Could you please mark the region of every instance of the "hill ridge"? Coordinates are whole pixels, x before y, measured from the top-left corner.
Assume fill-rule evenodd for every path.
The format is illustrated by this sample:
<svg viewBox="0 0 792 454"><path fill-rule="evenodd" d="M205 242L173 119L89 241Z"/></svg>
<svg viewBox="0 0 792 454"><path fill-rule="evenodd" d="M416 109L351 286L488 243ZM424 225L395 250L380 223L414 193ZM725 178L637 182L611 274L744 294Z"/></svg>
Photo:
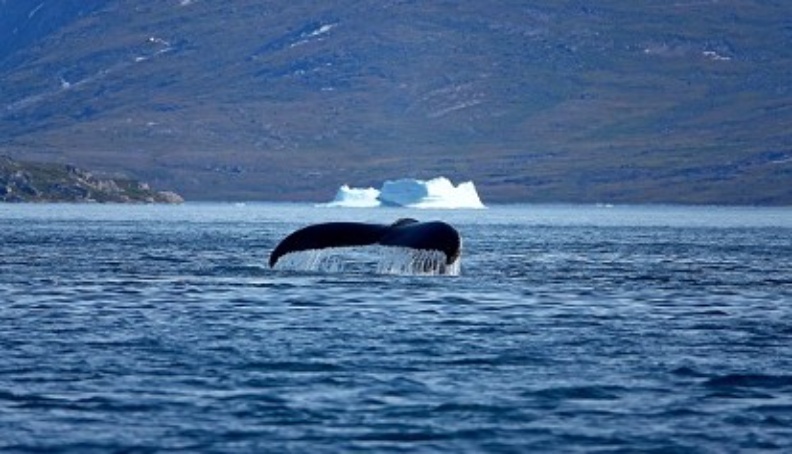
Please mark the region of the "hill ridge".
<svg viewBox="0 0 792 454"><path fill-rule="evenodd" d="M168 203L173 204L183 202L183 198L174 192L154 190L146 183L126 178L99 177L88 171L69 165L62 165L33 162L19 162L0 154L0 202L46 202L50 203L57 202L87 203L91 202L112 203Z"/></svg>
<svg viewBox="0 0 792 454"><path fill-rule="evenodd" d="M389 179L445 177L475 181L486 202L547 202L792 204L792 101L792 37L787 20L792 6L752 0L703 1L640 5L624 0L605 0L594 6L545 0L526 5L501 4L352 0L320 5L302 0L287 2L142 0L132 5L116 0L44 1L36 5L10 1L0 5L0 57L0 152L21 159L75 164L102 171L120 171L184 194L191 199L329 201L338 185L366 186Z"/></svg>

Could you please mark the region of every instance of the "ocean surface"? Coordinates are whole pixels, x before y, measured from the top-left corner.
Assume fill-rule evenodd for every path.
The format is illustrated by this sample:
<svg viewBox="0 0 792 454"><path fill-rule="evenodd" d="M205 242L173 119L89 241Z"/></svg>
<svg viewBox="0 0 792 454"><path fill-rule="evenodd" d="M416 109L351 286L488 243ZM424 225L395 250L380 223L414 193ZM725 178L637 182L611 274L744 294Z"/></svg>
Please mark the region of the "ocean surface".
<svg viewBox="0 0 792 454"><path fill-rule="evenodd" d="M76 205L0 205L0 452L92 453L214 452L597 452L713 453L732 452L792 452L792 208L748 208L645 206L495 206L485 210L425 211L399 209L337 209L285 204L187 204L176 206ZM388 223L405 216L451 222L465 239L459 276L398 275L378 272L376 250L351 253L349 266L332 271L271 270L266 264L270 250L289 232L313 222L345 220Z"/></svg>

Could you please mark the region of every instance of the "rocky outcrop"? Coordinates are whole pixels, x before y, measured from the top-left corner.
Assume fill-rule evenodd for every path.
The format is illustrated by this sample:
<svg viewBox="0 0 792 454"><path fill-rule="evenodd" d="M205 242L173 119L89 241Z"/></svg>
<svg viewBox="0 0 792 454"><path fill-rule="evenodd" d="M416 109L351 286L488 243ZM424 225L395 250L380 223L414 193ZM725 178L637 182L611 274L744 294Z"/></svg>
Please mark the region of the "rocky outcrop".
<svg viewBox="0 0 792 454"><path fill-rule="evenodd" d="M184 198L173 192L154 190L146 183L124 178L101 178L75 166L46 163L15 161L8 157L0 156L0 202L25 202L120 203L182 203Z"/></svg>

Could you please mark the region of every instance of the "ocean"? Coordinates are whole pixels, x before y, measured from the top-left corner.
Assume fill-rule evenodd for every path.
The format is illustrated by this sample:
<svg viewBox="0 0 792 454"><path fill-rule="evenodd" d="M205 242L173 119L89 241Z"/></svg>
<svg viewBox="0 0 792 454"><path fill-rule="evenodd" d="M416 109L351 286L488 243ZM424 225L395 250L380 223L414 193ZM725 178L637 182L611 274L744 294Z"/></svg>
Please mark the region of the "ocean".
<svg viewBox="0 0 792 454"><path fill-rule="evenodd" d="M0 451L61 453L248 452L525 452L668 453L789 452L792 448L792 212L789 208L541 205L495 206L482 210L339 209L295 204L231 204L189 203L179 206L131 205L0 205ZM330 271L269 269L266 259L277 242L295 229L312 223L338 220L389 223L401 217L446 221L460 230L464 243L459 276L405 275L379 272L377 249L338 253L350 264Z"/></svg>

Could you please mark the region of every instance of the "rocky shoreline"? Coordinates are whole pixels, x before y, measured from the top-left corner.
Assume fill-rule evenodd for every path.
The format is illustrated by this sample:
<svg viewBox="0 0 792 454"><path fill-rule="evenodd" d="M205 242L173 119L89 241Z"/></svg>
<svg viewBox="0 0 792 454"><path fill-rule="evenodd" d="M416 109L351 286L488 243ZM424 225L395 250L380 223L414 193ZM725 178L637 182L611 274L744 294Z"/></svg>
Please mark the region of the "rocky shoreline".
<svg viewBox="0 0 792 454"><path fill-rule="evenodd" d="M22 203L26 202L53 203L57 202L80 203L154 203L177 204L185 201L180 195L169 191L158 191L151 188L147 183L125 178L100 178L90 172L71 165L48 163L16 161L6 156L0 156L0 202L11 202Z"/></svg>

